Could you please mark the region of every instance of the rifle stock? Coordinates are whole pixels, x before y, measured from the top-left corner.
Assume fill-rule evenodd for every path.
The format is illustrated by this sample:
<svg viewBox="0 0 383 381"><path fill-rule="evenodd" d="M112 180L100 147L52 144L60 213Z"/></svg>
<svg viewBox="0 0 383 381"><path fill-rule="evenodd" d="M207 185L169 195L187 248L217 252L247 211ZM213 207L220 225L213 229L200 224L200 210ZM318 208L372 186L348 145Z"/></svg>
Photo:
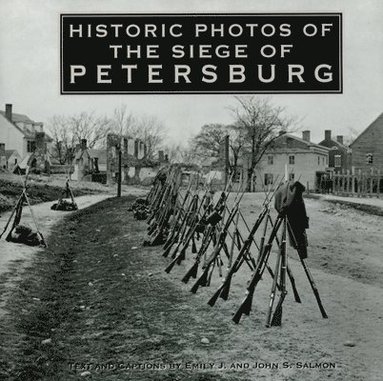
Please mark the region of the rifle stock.
<svg viewBox="0 0 383 381"><path fill-rule="evenodd" d="M319 293L318 289L313 278L304 258L302 258L299 252L299 250L297 250L298 254L298 256L303 267L311 287L315 297L322 316L324 318L328 318L328 316L323 306ZM295 243L296 245L296 239L292 230L289 222L287 218L287 227L291 237Z"/></svg>
<svg viewBox="0 0 383 381"><path fill-rule="evenodd" d="M248 315L249 315L251 310L252 304L252 300L253 296L251 292L249 291L246 296L242 303L234 315L232 319L234 323L239 324L240 321L243 314Z"/></svg>
<svg viewBox="0 0 383 381"><path fill-rule="evenodd" d="M213 307L218 299L219 295L220 296L222 289L223 285L221 285L218 289L212 296L209 300L208 303L211 307Z"/></svg>
<svg viewBox="0 0 383 381"><path fill-rule="evenodd" d="M292 288L294 296L294 298L297 303L301 303L301 300L298 292L296 287L295 278L294 278L290 268L291 267L287 266L287 270L290 281Z"/></svg>
<svg viewBox="0 0 383 381"><path fill-rule="evenodd" d="M185 261L186 255L186 248L188 248L184 246L180 252L176 259L176 262L179 266L184 259Z"/></svg>
<svg viewBox="0 0 383 381"><path fill-rule="evenodd" d="M267 212L266 207L259 216L256 222L251 230L248 237L244 242L236 259L230 268L222 284L217 291L208 302L212 307L220 296L223 300L227 300L229 295L231 283L232 278L235 272L238 271L239 267L243 262L249 250L255 234L259 227Z"/></svg>
<svg viewBox="0 0 383 381"><path fill-rule="evenodd" d="M169 245L164 251L162 255L164 256L162 257L166 257L164 258L168 257L169 254L172 248L172 245Z"/></svg>
<svg viewBox="0 0 383 381"><path fill-rule="evenodd" d="M203 272L196 282L195 283L190 290L190 292L195 293L196 293L200 285L201 286L206 286L206 285L208 281L208 274L209 268L205 268Z"/></svg>
<svg viewBox="0 0 383 381"><path fill-rule="evenodd" d="M165 272L168 273L170 273L174 266L175 266L176 262L176 257L174 260L170 262L168 266L165 268Z"/></svg>
<svg viewBox="0 0 383 381"><path fill-rule="evenodd" d="M194 280L197 276L198 268L198 262L196 261L188 271L182 279L182 282L186 284L191 279L189 278L194 278Z"/></svg>
<svg viewBox="0 0 383 381"><path fill-rule="evenodd" d="M260 280L261 280L262 274L265 268L265 264L272 247L272 243L282 222L282 217L278 216L278 218L269 237L267 245L265 245L261 253L255 270L247 290L249 290L244 300L233 317L233 321L238 324L243 314L249 315L252 307L253 296L255 288Z"/></svg>
<svg viewBox="0 0 383 381"><path fill-rule="evenodd" d="M317 288L313 278L309 270L305 261L305 259L301 258L300 259L303 266L307 276L317 302L319 308L323 318L328 318L328 316L324 308L320 297L319 292Z"/></svg>
<svg viewBox="0 0 383 381"><path fill-rule="evenodd" d="M268 326L266 327L275 326L281 326L282 322L282 317L283 307L282 307L285 297L287 293L286 292L282 292L279 300L277 305L272 319L270 324L265 326Z"/></svg>

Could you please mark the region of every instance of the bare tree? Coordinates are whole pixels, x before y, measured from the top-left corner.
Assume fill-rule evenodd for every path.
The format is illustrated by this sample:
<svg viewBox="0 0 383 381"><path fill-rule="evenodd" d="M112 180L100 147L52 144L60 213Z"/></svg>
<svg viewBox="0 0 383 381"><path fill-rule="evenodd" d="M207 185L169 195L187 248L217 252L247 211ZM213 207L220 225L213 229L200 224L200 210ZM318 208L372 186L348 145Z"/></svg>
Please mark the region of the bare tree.
<svg viewBox="0 0 383 381"><path fill-rule="evenodd" d="M70 130L68 124L68 120L65 116L61 115L55 115L49 120L48 125L48 129L53 139L53 150L50 152L52 157L56 159L62 165L71 162L76 141L74 136Z"/></svg>
<svg viewBox="0 0 383 381"><path fill-rule="evenodd" d="M103 144L107 134L110 130L111 126L110 120L106 117L99 117L92 113L83 112L79 114L69 116L55 115L49 120L48 127L54 141L54 146L51 155L62 165L66 163L70 164L73 159L77 144L81 143L81 139L86 139L89 147L92 148L99 144Z"/></svg>
<svg viewBox="0 0 383 381"><path fill-rule="evenodd" d="M103 142L107 134L111 129L111 120L105 116L97 116L93 113L82 112L82 113L71 116L68 119L69 128L71 132L77 141L77 142L81 142L82 139L86 139L89 147L92 148L97 144Z"/></svg>
<svg viewBox="0 0 383 381"><path fill-rule="evenodd" d="M136 138L142 141L146 146L146 157L151 160L153 159L155 153L160 147L164 140L166 133L165 127L161 121L154 116L149 116L145 115L139 119L131 130L132 137Z"/></svg>
<svg viewBox="0 0 383 381"><path fill-rule="evenodd" d="M285 108L274 105L269 98L257 97L235 97L239 105L231 109L235 118L235 125L242 130L247 136L250 159L248 174L247 191L251 191L252 180L256 166L261 159L263 155L277 137L288 132L291 128L296 119L292 117L286 116Z"/></svg>
<svg viewBox="0 0 383 381"><path fill-rule="evenodd" d="M238 162L240 157L243 156L246 151L247 141L248 139L246 131L242 128L236 125L231 125L226 127L227 132L229 136L229 143L230 153L229 157L230 163L230 167L231 171L235 173L237 172Z"/></svg>
<svg viewBox="0 0 383 381"><path fill-rule="evenodd" d="M115 108L111 122L111 131L121 136L125 135L128 136L132 135L134 132L136 123L136 119L132 113L128 112L126 105L120 105L119 107Z"/></svg>

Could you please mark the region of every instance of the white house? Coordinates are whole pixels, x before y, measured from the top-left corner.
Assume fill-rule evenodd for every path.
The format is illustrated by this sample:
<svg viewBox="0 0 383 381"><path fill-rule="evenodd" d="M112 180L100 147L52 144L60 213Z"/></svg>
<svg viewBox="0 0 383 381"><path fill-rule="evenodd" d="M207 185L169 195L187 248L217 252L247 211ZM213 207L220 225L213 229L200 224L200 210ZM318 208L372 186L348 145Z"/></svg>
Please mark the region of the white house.
<svg viewBox="0 0 383 381"><path fill-rule="evenodd" d="M44 132L43 127L43 123L34 121L25 115L12 112L12 104L6 104L5 111L0 110L0 143L6 144L5 145L6 150L16 150L23 160L28 154L34 153L36 147L36 134ZM44 139L49 152L52 142L52 138L45 134Z"/></svg>
<svg viewBox="0 0 383 381"><path fill-rule="evenodd" d="M6 162L6 169L7 169L11 172L13 172L14 168L21 163L22 159L17 150L5 150Z"/></svg>
<svg viewBox="0 0 383 381"><path fill-rule="evenodd" d="M314 143L310 142L310 131L303 131L302 138L289 134L282 135L276 139L274 143L265 153L257 166L257 171L256 190L261 190L269 185L275 185L279 180L285 176L285 172L287 169L289 180L294 181L298 180L312 191L318 186L318 180L325 171L328 166L328 157L330 149Z"/></svg>

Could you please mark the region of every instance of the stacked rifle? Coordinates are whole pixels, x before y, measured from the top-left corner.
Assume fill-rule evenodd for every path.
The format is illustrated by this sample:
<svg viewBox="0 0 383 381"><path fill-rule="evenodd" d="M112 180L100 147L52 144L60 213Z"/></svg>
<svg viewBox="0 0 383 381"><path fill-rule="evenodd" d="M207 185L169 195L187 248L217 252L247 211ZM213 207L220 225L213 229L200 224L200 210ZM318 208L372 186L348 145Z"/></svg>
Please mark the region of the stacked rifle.
<svg viewBox="0 0 383 381"><path fill-rule="evenodd" d="M10 242L21 243L31 246L38 246L47 247L47 244L38 226L37 220L35 216L29 200L27 189L27 183L29 171L27 170L24 180L22 180L23 189L0 235L0 239L8 231L5 239ZM24 206L28 207L35 227L35 231L27 225L22 225L21 222Z"/></svg>
<svg viewBox="0 0 383 381"><path fill-rule="evenodd" d="M245 192L240 189L232 193L232 176L223 190L215 195L207 183L201 190L199 181L195 184L189 183L186 189L181 189L181 172L170 168L162 180L155 182L146 200L149 227L147 245L163 245L162 255L169 260L165 270L168 274L178 265L186 263L187 268L181 279L185 283L193 282L190 291L195 294L201 287L207 287L213 284L212 279L215 273L223 280L207 302L213 308L219 299L228 300L233 279L238 272L242 271L244 265L252 274L246 286L246 296L233 316L233 322L239 323L243 315L249 315L253 308L253 301L257 286L264 276L270 276L272 285L268 310L266 314L266 327L279 326L282 322L282 307L287 295L287 281L289 280L295 302L302 303L287 255L287 238L296 250L317 302L323 318L327 318L315 283L305 261L307 250L295 228L293 204L277 209L277 217L273 219L270 204L276 197L281 198L281 189L290 189L294 184L281 181L275 189L267 192L259 214L254 224L249 226L242 213L240 205ZM271 256L275 256L273 270L270 264ZM280 297L276 303L278 293Z"/></svg>
<svg viewBox="0 0 383 381"><path fill-rule="evenodd" d="M58 202L52 205L51 208L53 210L67 211L71 211L78 210L78 207L75 200L74 195L69 183L69 175L66 181L65 188L59 196L58 198Z"/></svg>
<svg viewBox="0 0 383 381"><path fill-rule="evenodd" d="M181 197L179 193L181 182L181 170L177 167L170 167L167 173L161 172L159 176L156 177L153 191L148 196L146 200L146 204L148 227L148 238L143 244L147 246L155 246L164 244L168 235L172 220L180 207Z"/></svg>

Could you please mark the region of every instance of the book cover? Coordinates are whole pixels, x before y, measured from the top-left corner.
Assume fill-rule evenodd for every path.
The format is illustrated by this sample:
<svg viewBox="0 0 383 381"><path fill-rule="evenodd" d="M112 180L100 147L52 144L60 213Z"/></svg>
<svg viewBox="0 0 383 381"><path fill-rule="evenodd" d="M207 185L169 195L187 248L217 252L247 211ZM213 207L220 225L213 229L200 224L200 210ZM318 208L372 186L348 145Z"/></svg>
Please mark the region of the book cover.
<svg viewBox="0 0 383 381"><path fill-rule="evenodd" d="M383 202L383 28L383 3L377 0L291 1L144 1L0 0L0 378L6 380L362 380L381 380L383 302L381 297L383 268L381 249Z"/></svg>

